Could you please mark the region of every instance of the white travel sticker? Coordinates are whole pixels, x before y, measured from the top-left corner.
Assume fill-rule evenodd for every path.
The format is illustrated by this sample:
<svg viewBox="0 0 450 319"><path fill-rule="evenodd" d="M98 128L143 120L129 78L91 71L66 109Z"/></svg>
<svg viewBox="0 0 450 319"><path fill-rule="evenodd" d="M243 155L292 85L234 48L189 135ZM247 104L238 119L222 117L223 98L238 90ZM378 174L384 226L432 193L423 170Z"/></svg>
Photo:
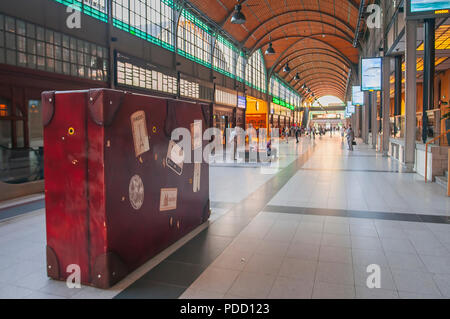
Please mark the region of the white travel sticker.
<svg viewBox="0 0 450 319"><path fill-rule="evenodd" d="M137 111L131 115L131 121L133 138L136 157L137 157L146 152L150 150L148 133L147 129L145 111Z"/></svg>
<svg viewBox="0 0 450 319"><path fill-rule="evenodd" d="M197 120L190 124L191 134L191 141L192 149L194 150L202 147L202 121Z"/></svg>
<svg viewBox="0 0 450 319"><path fill-rule="evenodd" d="M163 188L161 189L160 198L160 211L176 210L177 206L177 188Z"/></svg>
<svg viewBox="0 0 450 319"><path fill-rule="evenodd" d="M143 204L144 200L144 187L143 182L139 175L134 175L131 179L129 185L129 199L132 206L135 210L137 210L141 208Z"/></svg>
<svg viewBox="0 0 450 319"><path fill-rule="evenodd" d="M183 170L184 156L184 152L182 148L174 142L175 141L170 140L167 153L166 162L167 166L173 170L176 174L181 175Z"/></svg>
<svg viewBox="0 0 450 319"><path fill-rule="evenodd" d="M201 169L201 163L194 163L194 168L193 185L193 192L197 192L200 191L200 187Z"/></svg>

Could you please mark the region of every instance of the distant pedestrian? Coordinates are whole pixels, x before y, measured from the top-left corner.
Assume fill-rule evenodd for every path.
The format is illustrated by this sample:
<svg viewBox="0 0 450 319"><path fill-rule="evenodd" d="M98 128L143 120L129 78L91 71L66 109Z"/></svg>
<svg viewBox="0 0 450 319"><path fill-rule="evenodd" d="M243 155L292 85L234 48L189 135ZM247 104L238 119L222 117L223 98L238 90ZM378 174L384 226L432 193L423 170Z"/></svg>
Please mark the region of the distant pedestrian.
<svg viewBox="0 0 450 319"><path fill-rule="evenodd" d="M350 151L353 151L353 145L355 137L354 132L350 124L349 127L347 130L347 138L348 146Z"/></svg>
<svg viewBox="0 0 450 319"><path fill-rule="evenodd" d="M299 143L299 139L298 139L301 134L301 130L298 126L295 131L296 143Z"/></svg>

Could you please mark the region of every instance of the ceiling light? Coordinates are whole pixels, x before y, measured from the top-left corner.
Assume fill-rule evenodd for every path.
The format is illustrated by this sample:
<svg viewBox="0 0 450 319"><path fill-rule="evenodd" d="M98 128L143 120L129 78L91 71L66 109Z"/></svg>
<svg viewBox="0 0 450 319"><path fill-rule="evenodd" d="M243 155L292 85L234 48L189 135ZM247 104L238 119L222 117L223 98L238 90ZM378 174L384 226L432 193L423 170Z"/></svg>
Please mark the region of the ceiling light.
<svg viewBox="0 0 450 319"><path fill-rule="evenodd" d="M242 7L239 4L235 6L235 10L231 18L231 23L236 24L243 24L246 22L246 18L245 16L241 11Z"/></svg>
<svg viewBox="0 0 450 319"><path fill-rule="evenodd" d="M300 79L299 73L296 73L295 78L294 76L294 80L299 81Z"/></svg>
<svg viewBox="0 0 450 319"><path fill-rule="evenodd" d="M289 66L288 62L287 62L284 67L283 72L288 73L292 70L291 69Z"/></svg>
<svg viewBox="0 0 450 319"><path fill-rule="evenodd" d="M266 55L271 55L275 54L275 50L274 50L271 42L270 42L268 47L266 51L265 52Z"/></svg>

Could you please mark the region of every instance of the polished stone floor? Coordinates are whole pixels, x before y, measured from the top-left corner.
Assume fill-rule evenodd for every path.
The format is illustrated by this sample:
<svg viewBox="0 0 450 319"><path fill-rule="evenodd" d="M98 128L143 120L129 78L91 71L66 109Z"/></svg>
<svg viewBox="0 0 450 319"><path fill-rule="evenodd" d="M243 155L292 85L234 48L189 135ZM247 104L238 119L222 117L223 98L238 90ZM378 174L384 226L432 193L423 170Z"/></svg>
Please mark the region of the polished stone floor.
<svg viewBox="0 0 450 319"><path fill-rule="evenodd" d="M30 205L27 213L11 217L18 208L9 209L7 219L0 220L0 298L450 298L450 199L446 197L444 189L433 183L424 184L423 178L413 173L404 172L398 163L376 153L365 145L357 145L354 152L347 151L340 137L325 136L312 141L308 138L302 138L300 143L280 143L280 160L268 167L245 167L215 166L210 168L210 186L212 215L209 221L141 267L111 289L101 290L84 286L80 289L69 289L64 283L47 279L45 272L45 210L38 205ZM378 265L381 274L380 288L367 288L368 265Z"/></svg>

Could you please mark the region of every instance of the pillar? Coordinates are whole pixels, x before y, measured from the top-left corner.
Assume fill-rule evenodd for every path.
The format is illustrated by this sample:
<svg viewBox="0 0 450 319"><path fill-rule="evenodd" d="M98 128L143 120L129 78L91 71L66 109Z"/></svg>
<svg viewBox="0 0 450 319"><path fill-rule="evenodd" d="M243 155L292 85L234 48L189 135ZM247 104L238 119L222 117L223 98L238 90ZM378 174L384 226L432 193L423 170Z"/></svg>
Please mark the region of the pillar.
<svg viewBox="0 0 450 319"><path fill-rule="evenodd" d="M390 136L390 67L391 59L388 57L384 57L383 64L383 86L382 96L383 94L382 103L383 103L382 108L382 116L381 114L383 120L382 129L383 136L382 141L382 150L383 156L388 156Z"/></svg>
<svg viewBox="0 0 450 319"><path fill-rule="evenodd" d="M428 123L428 119L426 111L434 108L434 85L435 63L435 19L426 19L424 23L424 61L423 84L423 119L422 138L424 144L427 140Z"/></svg>
<svg viewBox="0 0 450 319"><path fill-rule="evenodd" d="M406 40L405 59L406 71L405 78L405 112L406 110L405 119L405 152L404 163L407 168L412 170L414 166L415 158L416 113L416 102L417 98L416 85L417 77L416 65L417 27L417 22L414 20L407 20L405 28L406 32L405 36Z"/></svg>
<svg viewBox="0 0 450 319"><path fill-rule="evenodd" d="M364 104L362 107L362 136L364 143L368 144L369 123L369 110L370 106L369 97L369 92L364 92Z"/></svg>
<svg viewBox="0 0 450 319"><path fill-rule="evenodd" d="M371 98L371 119L372 139L372 143L371 147L376 150L378 138L379 127L377 119L377 92L373 91L375 92L370 92Z"/></svg>
<svg viewBox="0 0 450 319"><path fill-rule="evenodd" d="M356 108L354 116L355 118L355 124L354 128L355 136L357 137L361 137L360 131L361 132L360 122L361 110L362 106L357 106L354 108Z"/></svg>

